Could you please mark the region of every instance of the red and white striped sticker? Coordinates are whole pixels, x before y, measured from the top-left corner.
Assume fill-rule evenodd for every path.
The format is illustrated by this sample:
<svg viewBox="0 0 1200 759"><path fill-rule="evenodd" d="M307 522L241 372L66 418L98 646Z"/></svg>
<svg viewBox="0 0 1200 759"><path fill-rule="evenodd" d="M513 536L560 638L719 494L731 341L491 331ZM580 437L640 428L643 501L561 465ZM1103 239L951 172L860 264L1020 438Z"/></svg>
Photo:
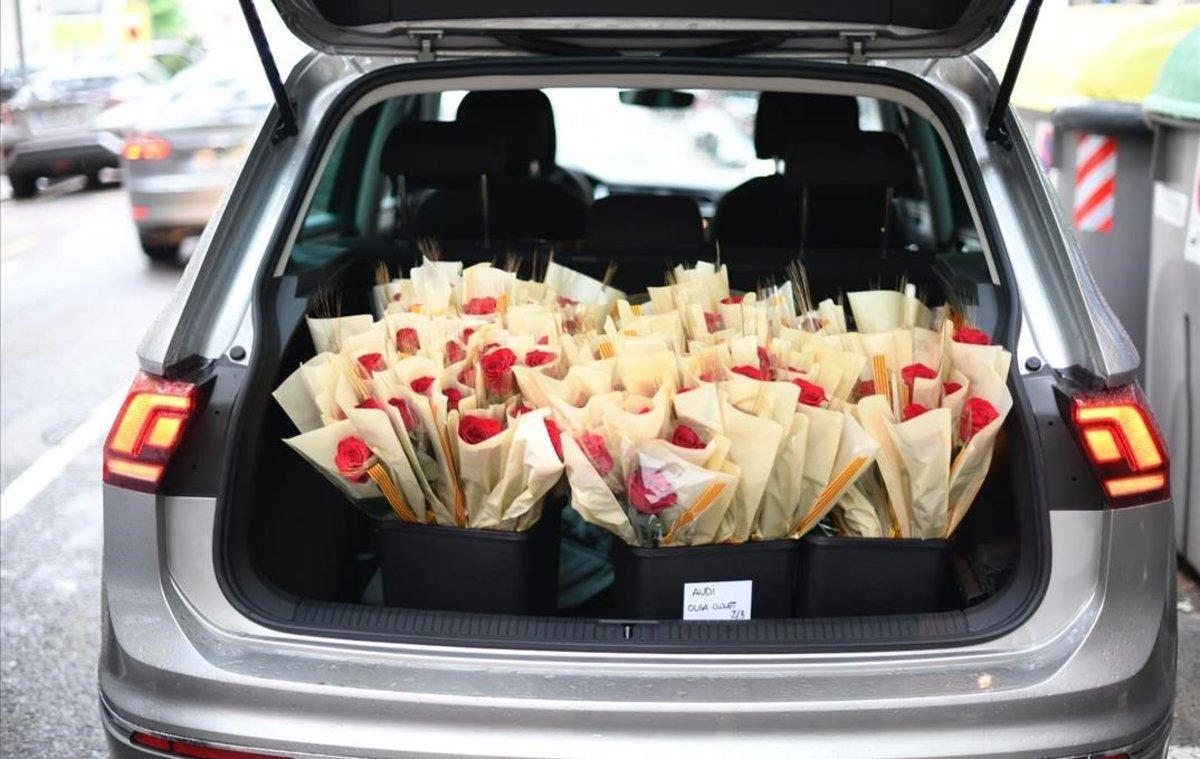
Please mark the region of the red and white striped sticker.
<svg viewBox="0 0 1200 759"><path fill-rule="evenodd" d="M1074 226L1081 231L1108 233L1112 231L1115 205L1117 158L1117 145L1114 137L1083 133L1078 136L1076 154L1076 178L1074 198Z"/></svg>

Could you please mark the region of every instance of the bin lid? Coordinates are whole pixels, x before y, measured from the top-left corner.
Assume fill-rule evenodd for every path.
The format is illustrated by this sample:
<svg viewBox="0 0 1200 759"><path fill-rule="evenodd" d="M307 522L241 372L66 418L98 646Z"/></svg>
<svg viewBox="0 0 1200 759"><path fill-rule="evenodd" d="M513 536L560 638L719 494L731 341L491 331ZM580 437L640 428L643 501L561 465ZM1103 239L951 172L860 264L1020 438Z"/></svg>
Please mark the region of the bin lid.
<svg viewBox="0 0 1200 759"><path fill-rule="evenodd" d="M1200 24L1200 5L1195 4L1167 7L1156 5L1105 4L1065 6L1048 5L1043 10L1032 38L1012 100L1017 108L1049 113L1065 103L1093 100L1140 104L1150 92L1167 56L1186 35ZM1003 61L1011 44L1012 31L1006 28L990 45L984 56L993 62Z"/></svg>
<svg viewBox="0 0 1200 759"><path fill-rule="evenodd" d="M1144 107L1148 115L1200 121L1200 26L1196 26L1173 50L1162 67L1153 91L1144 101Z"/></svg>

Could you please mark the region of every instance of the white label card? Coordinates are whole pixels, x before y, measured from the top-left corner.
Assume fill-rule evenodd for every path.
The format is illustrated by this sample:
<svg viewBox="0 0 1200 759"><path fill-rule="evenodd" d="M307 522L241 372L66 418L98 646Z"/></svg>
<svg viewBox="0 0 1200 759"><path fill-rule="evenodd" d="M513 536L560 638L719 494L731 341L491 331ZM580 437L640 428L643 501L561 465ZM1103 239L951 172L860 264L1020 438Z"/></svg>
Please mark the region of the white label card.
<svg viewBox="0 0 1200 759"><path fill-rule="evenodd" d="M737 581L685 583L683 589L683 620L751 620L752 580Z"/></svg>

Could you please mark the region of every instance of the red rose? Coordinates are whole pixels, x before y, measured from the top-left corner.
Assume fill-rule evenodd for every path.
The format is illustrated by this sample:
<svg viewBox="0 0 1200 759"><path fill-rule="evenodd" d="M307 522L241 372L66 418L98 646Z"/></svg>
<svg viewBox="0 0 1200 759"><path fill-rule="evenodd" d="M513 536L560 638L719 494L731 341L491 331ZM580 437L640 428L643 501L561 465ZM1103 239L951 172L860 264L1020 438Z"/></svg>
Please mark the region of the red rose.
<svg viewBox="0 0 1200 759"><path fill-rule="evenodd" d="M365 400L356 405L356 409L365 409L384 410L383 407L378 400L372 397Z"/></svg>
<svg viewBox="0 0 1200 759"><path fill-rule="evenodd" d="M698 388L694 387L688 387L686 388L682 388L676 391L676 395L681 394L689 392Z"/></svg>
<svg viewBox="0 0 1200 759"><path fill-rule="evenodd" d="M965 402L960 419L959 436L964 444L970 441L976 434L999 416L998 412L990 402L978 396L969 398Z"/></svg>
<svg viewBox="0 0 1200 759"><path fill-rule="evenodd" d="M915 403L909 403L902 409L901 420L902 422L906 422L923 414L929 411L930 409L923 405Z"/></svg>
<svg viewBox="0 0 1200 759"><path fill-rule="evenodd" d="M584 433L578 440L582 450L601 476L607 476L613 469L614 463L603 436L595 433Z"/></svg>
<svg viewBox="0 0 1200 759"><path fill-rule="evenodd" d="M683 424L678 424L669 442L680 447L692 449L702 449L706 447L705 443L694 429L687 425Z"/></svg>
<svg viewBox="0 0 1200 759"><path fill-rule="evenodd" d="M420 341L416 329L409 327L399 329L396 333L395 342L397 351L401 353L413 354L417 353L420 348Z"/></svg>
<svg viewBox="0 0 1200 759"><path fill-rule="evenodd" d="M792 379L793 384L797 385L800 389L799 403L809 406L820 407L827 399L826 390L820 385L801 378Z"/></svg>
<svg viewBox="0 0 1200 759"><path fill-rule="evenodd" d="M543 335L536 340L536 344L541 345L549 345L549 336Z"/></svg>
<svg viewBox="0 0 1200 759"><path fill-rule="evenodd" d="M967 326L962 326L953 334L953 340L960 343L980 345L990 345L991 341L990 336L981 330Z"/></svg>
<svg viewBox="0 0 1200 759"><path fill-rule="evenodd" d="M380 371L384 369L383 356L379 353L367 353L356 358L359 364L369 375Z"/></svg>
<svg viewBox="0 0 1200 759"><path fill-rule="evenodd" d="M704 382L711 382L715 381L715 373L712 371L706 371L699 374L699 379Z"/></svg>
<svg viewBox="0 0 1200 759"><path fill-rule="evenodd" d="M468 327L463 329L461 335L461 342L465 345L469 343L469 340L476 330L473 328Z"/></svg>
<svg viewBox="0 0 1200 759"><path fill-rule="evenodd" d="M936 370L922 363L914 363L904 367L901 371L901 376L904 383L911 388L916 378L929 379L934 379L938 376Z"/></svg>
<svg viewBox="0 0 1200 759"><path fill-rule="evenodd" d="M944 396L950 395L956 392L962 388L962 384L955 382L945 382L942 386Z"/></svg>
<svg viewBox="0 0 1200 759"><path fill-rule="evenodd" d="M535 350L531 350L525 354L525 365L528 367L534 367L550 363L556 359L556 354L547 351Z"/></svg>
<svg viewBox="0 0 1200 759"><path fill-rule="evenodd" d="M502 422L493 418L469 415L465 415L460 419L458 432L461 439L468 444L478 444L500 433L503 429Z"/></svg>
<svg viewBox="0 0 1200 759"><path fill-rule="evenodd" d="M334 462L339 473L347 479L357 483L364 483L369 479L365 471L372 456L372 452L363 440L354 436L349 436L339 441L336 450Z"/></svg>
<svg viewBox="0 0 1200 759"><path fill-rule="evenodd" d="M639 415L643 415L649 413L653 409L650 407L644 407L634 413Z"/></svg>
<svg viewBox="0 0 1200 759"><path fill-rule="evenodd" d="M561 432L554 420L548 417L544 421L546 429L553 447L560 461L564 460L561 436Z"/></svg>
<svg viewBox="0 0 1200 759"><path fill-rule="evenodd" d="M489 392L496 393L504 392L507 384L506 380L511 377L511 370L516 361L516 354L508 348L498 348L484 355L480 361L480 366L484 375L484 383Z"/></svg>
<svg viewBox="0 0 1200 759"><path fill-rule="evenodd" d="M627 489L630 504L639 512L652 515L659 514L677 503L677 497L671 487L669 480L661 470L653 470L642 467L638 467L629 481Z"/></svg>
<svg viewBox="0 0 1200 759"><path fill-rule="evenodd" d="M759 368L748 365L732 367L730 371L749 378L762 381L767 381L768 377L766 372Z"/></svg>
<svg viewBox="0 0 1200 759"><path fill-rule="evenodd" d="M574 306L578 305L578 301L562 296L557 296L557 304L562 307Z"/></svg>
<svg viewBox="0 0 1200 759"><path fill-rule="evenodd" d="M429 376L424 376L413 380L410 383L410 388L415 392L419 394L427 394L434 381L434 378Z"/></svg>
<svg viewBox="0 0 1200 759"><path fill-rule="evenodd" d="M876 394L875 384L873 380L865 380L860 382L859 382L856 388L856 392L859 397L864 397Z"/></svg>
<svg viewBox="0 0 1200 759"><path fill-rule="evenodd" d="M533 409L523 404L519 404L512 408L511 414L514 418L519 417L523 415L532 411Z"/></svg>
<svg viewBox="0 0 1200 759"><path fill-rule="evenodd" d="M457 409L460 402L464 396L464 393L456 388L447 388L443 390L443 394L447 399L449 409Z"/></svg>
<svg viewBox="0 0 1200 759"><path fill-rule="evenodd" d="M732 295L728 297L721 300L721 303L727 305L734 305L742 303L745 295Z"/></svg>
<svg viewBox="0 0 1200 759"><path fill-rule="evenodd" d="M388 400L388 404L396 408L401 416L403 424L406 430L412 430L416 425L415 416L405 400L397 397L393 397Z"/></svg>
<svg viewBox="0 0 1200 759"><path fill-rule="evenodd" d="M717 313L704 312L704 317L707 331L710 333L714 333L723 329L723 322L720 315Z"/></svg>
<svg viewBox="0 0 1200 759"><path fill-rule="evenodd" d="M454 340L450 340L446 342L445 349L447 363L456 363L462 360L466 357L466 353L465 349L461 344Z"/></svg>
<svg viewBox="0 0 1200 759"><path fill-rule="evenodd" d="M465 313L471 315L485 315L494 313L497 308L497 299L490 297L484 297L482 298L474 298L468 301L463 309Z"/></svg>

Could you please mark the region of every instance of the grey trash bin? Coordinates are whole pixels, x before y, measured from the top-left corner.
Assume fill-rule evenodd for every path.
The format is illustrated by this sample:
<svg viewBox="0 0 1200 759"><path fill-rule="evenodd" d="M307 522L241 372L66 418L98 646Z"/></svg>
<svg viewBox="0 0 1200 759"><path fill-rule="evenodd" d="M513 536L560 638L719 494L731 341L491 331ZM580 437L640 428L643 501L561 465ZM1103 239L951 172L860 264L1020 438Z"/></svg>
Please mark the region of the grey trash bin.
<svg viewBox="0 0 1200 759"><path fill-rule="evenodd" d="M1164 64L1154 90L1144 103L1146 119L1154 131L1153 204L1149 274L1148 335L1145 366L1147 394L1168 442L1171 458L1171 481L1176 520L1176 539L1181 556L1195 568L1200 568L1200 28L1182 40Z"/></svg>
<svg viewBox="0 0 1200 759"><path fill-rule="evenodd" d="M1140 352L1144 355L1146 330L1146 308L1152 184L1149 171L1153 136L1144 120L1141 105L1118 102L1091 101L1061 106L1054 112L1054 157L1059 191L1083 253L1102 292Z"/></svg>

